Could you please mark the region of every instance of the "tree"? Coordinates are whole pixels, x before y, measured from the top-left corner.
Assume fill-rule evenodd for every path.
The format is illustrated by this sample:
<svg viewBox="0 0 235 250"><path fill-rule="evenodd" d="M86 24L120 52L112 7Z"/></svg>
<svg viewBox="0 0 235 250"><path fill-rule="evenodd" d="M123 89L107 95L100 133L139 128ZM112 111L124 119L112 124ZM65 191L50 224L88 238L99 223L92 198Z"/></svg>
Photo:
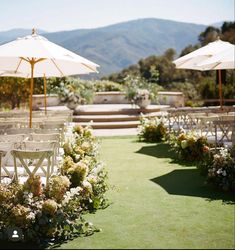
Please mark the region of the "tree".
<svg viewBox="0 0 235 250"><path fill-rule="evenodd" d="M198 44L194 45L191 45L191 44L187 46L181 51L180 56L181 57L187 54L192 52L200 47Z"/></svg>
<svg viewBox="0 0 235 250"><path fill-rule="evenodd" d="M0 102L3 103L9 103L10 101L11 107L13 110L15 107L19 107L21 102L28 102L30 89L29 79L20 78L12 77L1 77L0 80L0 94L1 92L0 98Z"/></svg>
<svg viewBox="0 0 235 250"><path fill-rule="evenodd" d="M201 44L201 46L204 46L211 42L215 41L219 36L220 36L221 32L219 28L216 28L212 26L208 26L203 33L202 31L201 34L199 36L199 40Z"/></svg>
<svg viewBox="0 0 235 250"><path fill-rule="evenodd" d="M235 44L235 22L224 22L221 28L222 36L221 34L221 39L225 41L227 41L233 44Z"/></svg>
<svg viewBox="0 0 235 250"><path fill-rule="evenodd" d="M176 51L174 49L170 48L168 49L164 52L163 57L164 57L170 61L173 61L174 59L175 54L176 56Z"/></svg>

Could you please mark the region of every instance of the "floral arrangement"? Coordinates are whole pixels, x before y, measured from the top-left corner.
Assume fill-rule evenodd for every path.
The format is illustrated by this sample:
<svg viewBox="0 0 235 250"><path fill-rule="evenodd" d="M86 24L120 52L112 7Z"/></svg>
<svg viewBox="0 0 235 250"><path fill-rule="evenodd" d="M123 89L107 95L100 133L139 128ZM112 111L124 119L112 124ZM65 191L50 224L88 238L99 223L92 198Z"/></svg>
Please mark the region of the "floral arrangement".
<svg viewBox="0 0 235 250"><path fill-rule="evenodd" d="M64 162L61 169L62 173L69 177L72 187L76 187L79 186L83 188L83 194L84 194L82 202L87 209L92 210L102 207L107 207L107 201L104 196L104 194L107 190L107 186L106 182L107 174L103 167L102 163L97 161L98 148L98 144L96 138L92 135L92 131L90 127L84 127L78 125L73 128L73 140L67 141L64 145Z"/></svg>
<svg viewBox="0 0 235 250"><path fill-rule="evenodd" d="M137 100L146 100L150 102L150 100L154 102L158 102L158 91L162 90L162 87L160 86L155 82L150 82L145 79L141 77L135 77L131 75L129 75L123 80L125 81L124 86L127 99L132 102L138 105Z"/></svg>
<svg viewBox="0 0 235 250"><path fill-rule="evenodd" d="M164 124L163 120L156 117L157 118L146 118L142 116L140 120L141 124L139 127L139 135L138 133L139 140L141 140L149 142L159 142L165 139L165 138L167 134L167 129Z"/></svg>
<svg viewBox="0 0 235 250"><path fill-rule="evenodd" d="M209 145L207 141L207 138L202 136L199 137L192 133L185 133L183 132L176 136L174 145L175 145L177 151L182 159L185 160L192 162L205 160L209 156L210 150Z"/></svg>
<svg viewBox="0 0 235 250"><path fill-rule="evenodd" d="M34 242L43 246L48 246L49 243L55 243L67 240L77 235L89 235L99 230L92 223L86 222L83 218L83 214L107 206L107 200L104 195L107 190L107 186L106 182L107 174L102 165L97 159L97 143L90 128L84 128L77 126L66 135L67 141L64 147L64 159L61 164L61 174L51 177L47 187L43 186L40 176L32 175L28 179L23 185L14 183L8 185L0 184L0 239L3 240L7 239L7 227L17 227L21 229L23 233L25 242Z"/></svg>
<svg viewBox="0 0 235 250"><path fill-rule="evenodd" d="M235 192L235 159L233 156L232 158L232 153L226 148L221 148L219 152L213 155L213 159L210 165L208 165L208 169L207 182L212 184L220 188L225 191L231 191Z"/></svg>

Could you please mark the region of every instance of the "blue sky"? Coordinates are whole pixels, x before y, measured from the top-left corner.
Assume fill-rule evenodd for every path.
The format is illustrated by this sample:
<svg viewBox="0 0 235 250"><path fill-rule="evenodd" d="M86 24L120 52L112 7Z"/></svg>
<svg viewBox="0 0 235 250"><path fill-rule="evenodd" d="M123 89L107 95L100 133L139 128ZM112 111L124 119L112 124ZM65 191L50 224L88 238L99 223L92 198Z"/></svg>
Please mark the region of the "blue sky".
<svg viewBox="0 0 235 250"><path fill-rule="evenodd" d="M152 17L187 22L202 24L209 24L226 20L234 21L234 0L0 0L0 31L16 28L30 28L34 27L43 29L49 31L67 30L85 28L94 28L108 25L116 23L135 19Z"/></svg>

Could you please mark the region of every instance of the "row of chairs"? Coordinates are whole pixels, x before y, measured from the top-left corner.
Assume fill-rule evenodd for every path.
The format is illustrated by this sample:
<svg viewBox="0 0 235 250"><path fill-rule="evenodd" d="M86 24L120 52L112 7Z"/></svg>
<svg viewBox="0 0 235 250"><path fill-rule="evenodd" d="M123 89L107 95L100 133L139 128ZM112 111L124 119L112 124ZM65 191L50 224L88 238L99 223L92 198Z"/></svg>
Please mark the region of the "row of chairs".
<svg viewBox="0 0 235 250"><path fill-rule="evenodd" d="M65 122L66 121L55 121L57 120L51 121L44 121L38 120L40 121L33 121L32 124L32 128L37 129L60 129L62 130L61 133L64 132ZM0 121L0 134L7 134L9 133L9 129L15 129L24 128L28 129L29 127L29 122L27 121L20 121L14 120L16 121Z"/></svg>
<svg viewBox="0 0 235 250"><path fill-rule="evenodd" d="M214 141L216 145L224 144L231 145L229 144L235 145L235 112L198 112L200 111L189 113L191 112L173 110L172 112L168 112L167 121L169 128L172 129L179 130L181 127L187 130L194 131L200 135L207 136L210 141Z"/></svg>
<svg viewBox="0 0 235 250"><path fill-rule="evenodd" d="M48 110L46 115L44 111L33 111L32 114L33 119L37 118L37 117L41 118L42 117L48 118L52 117L54 118L64 116L62 117L67 117L68 121L72 121L73 111L74 110ZM28 116L28 110L13 110L6 112L4 111L0 112L0 118L24 118Z"/></svg>
<svg viewBox="0 0 235 250"><path fill-rule="evenodd" d="M168 124L169 128L179 129L181 127L188 129L200 130L205 129L211 128L207 125L212 125L214 120L235 120L235 112L222 112L218 113L206 112L190 112L182 111L172 110L169 112L168 110L167 120L168 118Z"/></svg>
<svg viewBox="0 0 235 250"><path fill-rule="evenodd" d="M29 133L31 134L0 135L0 172L1 180L5 180L9 181L13 179L18 180L19 172L22 178L27 178L23 176L36 173L42 175L45 179L45 184L47 184L50 176L55 172L56 172L56 168L60 159L60 150L61 138L59 133L43 134Z"/></svg>

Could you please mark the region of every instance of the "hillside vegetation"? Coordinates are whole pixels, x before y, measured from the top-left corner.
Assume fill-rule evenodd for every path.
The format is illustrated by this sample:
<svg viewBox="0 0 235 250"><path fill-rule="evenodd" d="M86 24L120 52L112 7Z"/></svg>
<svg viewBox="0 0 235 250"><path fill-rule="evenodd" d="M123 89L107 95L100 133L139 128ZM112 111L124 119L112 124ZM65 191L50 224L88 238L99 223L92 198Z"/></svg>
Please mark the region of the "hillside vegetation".
<svg viewBox="0 0 235 250"><path fill-rule="evenodd" d="M202 72L194 70L188 70L176 69L172 61L177 57L177 51L172 48L168 49L160 56L152 55L146 58L139 60L138 63L130 66L117 73L115 73L103 78L116 82L125 83L125 79L129 76L141 78L145 81L154 82L167 90L179 90L184 92L188 100L218 98L218 89L216 71L206 71ZM181 50L180 56L187 54L207 44L216 40L219 36L223 41L227 41L235 45L235 22L224 22L220 29L209 25L204 31L198 34L198 42L193 44L189 44ZM235 85L234 70L227 70L222 72L223 79L223 90L224 98L234 98L235 94L234 83Z"/></svg>

